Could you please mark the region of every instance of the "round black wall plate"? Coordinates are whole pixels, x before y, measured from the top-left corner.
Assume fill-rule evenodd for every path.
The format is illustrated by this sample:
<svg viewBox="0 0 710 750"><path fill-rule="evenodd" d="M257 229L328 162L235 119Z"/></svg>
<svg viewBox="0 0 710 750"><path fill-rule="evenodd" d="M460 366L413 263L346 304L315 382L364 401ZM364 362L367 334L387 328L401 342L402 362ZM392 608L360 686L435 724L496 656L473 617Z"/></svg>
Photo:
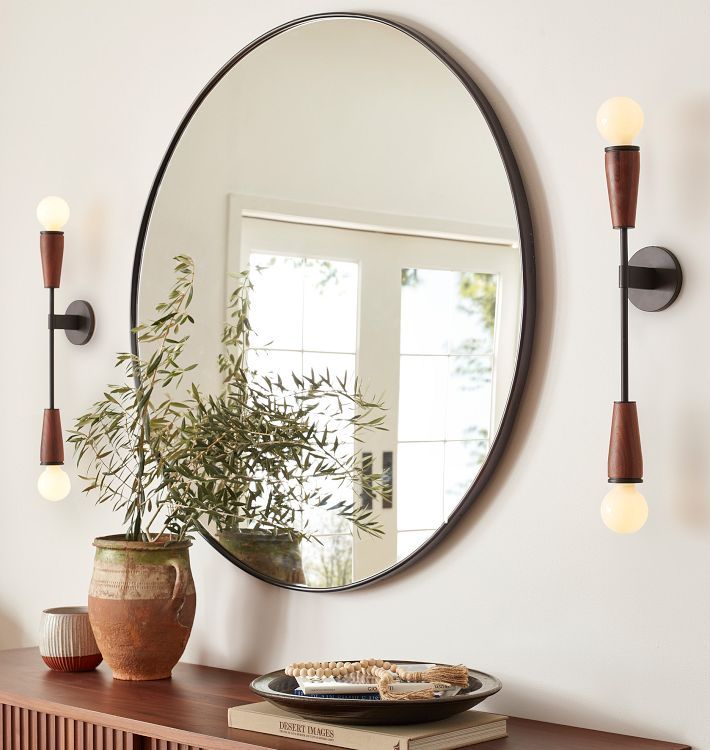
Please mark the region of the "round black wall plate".
<svg viewBox="0 0 710 750"><path fill-rule="evenodd" d="M675 301L679 294L682 286L682 272L680 264L675 255L667 249L659 246L647 246L636 252L629 261L629 266L650 268L656 271L659 284L656 289L628 289L628 300L641 311L654 312L666 309Z"/></svg>
<svg viewBox="0 0 710 750"><path fill-rule="evenodd" d="M66 329L65 333L68 339L72 344L79 345L83 345L89 342L93 335L95 327L95 317L93 309L89 303L83 300L76 300L69 305L66 311L66 315L73 315L80 316L82 325L77 329Z"/></svg>

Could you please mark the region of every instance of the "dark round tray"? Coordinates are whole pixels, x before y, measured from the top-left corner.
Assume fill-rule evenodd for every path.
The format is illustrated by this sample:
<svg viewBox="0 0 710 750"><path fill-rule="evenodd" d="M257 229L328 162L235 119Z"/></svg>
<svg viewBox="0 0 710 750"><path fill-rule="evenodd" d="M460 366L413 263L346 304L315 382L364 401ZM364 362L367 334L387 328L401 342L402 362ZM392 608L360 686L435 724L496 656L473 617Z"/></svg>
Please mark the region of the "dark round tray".
<svg viewBox="0 0 710 750"><path fill-rule="evenodd" d="M500 690L502 685L498 679L486 673L469 670L469 685L454 696L406 701L388 701L310 697L294 695L293 691L298 685L296 679L286 675L282 669L256 678L249 686L252 691L273 704L300 717L319 722L360 725L415 724L444 719L469 709ZM422 661L393 660L399 665L418 664Z"/></svg>

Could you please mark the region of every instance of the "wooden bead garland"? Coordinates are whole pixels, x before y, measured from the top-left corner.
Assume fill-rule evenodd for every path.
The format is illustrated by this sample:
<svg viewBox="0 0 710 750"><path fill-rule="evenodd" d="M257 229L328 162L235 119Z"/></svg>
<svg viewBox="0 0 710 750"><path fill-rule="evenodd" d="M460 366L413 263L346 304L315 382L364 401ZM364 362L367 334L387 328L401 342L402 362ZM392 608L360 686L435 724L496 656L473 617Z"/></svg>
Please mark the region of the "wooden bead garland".
<svg viewBox="0 0 710 750"><path fill-rule="evenodd" d="M389 700L406 700L430 698L435 697L435 688L433 684L422 689L406 693L392 693L392 685L399 682L439 683L448 686L468 687L468 669L463 665L437 665L424 671L408 671L403 667L391 662L378 659L364 659L359 661L349 662L335 661L325 662L295 662L286 667L285 674L292 677L328 678L360 684L377 684L381 699Z"/></svg>

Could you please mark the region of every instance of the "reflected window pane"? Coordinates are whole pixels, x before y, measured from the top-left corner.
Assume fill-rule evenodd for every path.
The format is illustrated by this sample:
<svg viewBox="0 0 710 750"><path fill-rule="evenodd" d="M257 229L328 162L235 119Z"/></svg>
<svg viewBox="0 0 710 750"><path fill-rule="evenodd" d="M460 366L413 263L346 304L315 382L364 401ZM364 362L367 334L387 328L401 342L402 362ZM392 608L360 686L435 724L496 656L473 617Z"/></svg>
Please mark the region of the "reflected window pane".
<svg viewBox="0 0 710 750"><path fill-rule="evenodd" d="M302 258L251 253L250 258L250 270L249 277L253 285L250 301L250 322L254 332L251 341L251 346L285 349L301 349L303 337L303 291L304 263Z"/></svg>
<svg viewBox="0 0 710 750"><path fill-rule="evenodd" d="M356 358L354 354L343 354L335 352L320 352L304 351L303 358L303 374L310 374L311 370L318 375L325 376L328 371L334 386L338 386L336 378L343 380L348 384L354 384L356 365ZM352 392L353 388L349 387L348 391Z"/></svg>
<svg viewBox="0 0 710 750"><path fill-rule="evenodd" d="M353 492L351 483L341 483L326 477L314 477L304 484L305 493L314 492L321 498L328 494L332 495L327 507L316 507L309 505L305 507L300 515L300 530L309 535L320 536L339 534L350 534L352 530L351 523L330 508L339 502L352 503L353 499ZM348 454L352 455L353 445L343 445L339 454L343 456Z"/></svg>
<svg viewBox="0 0 710 750"><path fill-rule="evenodd" d="M444 514L447 519L460 502L463 496L475 479L487 453L489 445L487 441L468 441L464 442L449 442L445 444L444 497Z"/></svg>
<svg viewBox="0 0 710 750"><path fill-rule="evenodd" d="M356 349L358 304L358 265L353 262L334 261L308 258L305 262L303 285L303 348L310 351L355 353Z"/></svg>
<svg viewBox="0 0 710 750"><path fill-rule="evenodd" d="M446 392L448 376L448 364L447 357L435 356L401 356L400 361L400 381L398 427L399 441L428 440L426 441L440 440L445 437L446 415Z"/></svg>
<svg viewBox="0 0 710 750"><path fill-rule="evenodd" d="M423 531L411 531L399 532L397 535L397 561L403 560L429 539L435 529Z"/></svg>
<svg viewBox="0 0 710 750"><path fill-rule="evenodd" d="M487 439L491 419L492 401L492 376L493 364L490 356L452 356L447 359L449 367L447 389L446 420L446 440Z"/></svg>
<svg viewBox="0 0 710 750"><path fill-rule="evenodd" d="M275 349L250 349L247 358L248 367L260 374L266 375L273 379L280 375L285 385L291 389L293 383L292 375L301 376L302 372L302 354L297 351L287 351Z"/></svg>
<svg viewBox="0 0 710 750"><path fill-rule="evenodd" d="M400 350L402 354L446 354L448 350L448 333L451 314L451 299L455 298L457 274L453 272L406 268L402 270L401 307L401 335Z"/></svg>
<svg viewBox="0 0 710 750"><path fill-rule="evenodd" d="M348 534L325 537L318 540L304 541L301 545L301 549L306 585L319 588L345 585L351 583L353 578L353 549L352 536Z"/></svg>
<svg viewBox="0 0 710 750"><path fill-rule="evenodd" d="M498 285L498 276L491 274L464 272L457 275L457 285L449 327L449 353L470 354L492 354L493 348Z"/></svg>
<svg viewBox="0 0 710 750"><path fill-rule="evenodd" d="M315 377L330 375L330 381L336 389L340 387L338 380L345 383L348 390L352 393L352 387L355 381L356 367L356 355L333 353L321 353L303 352L303 371L304 375L310 376L312 370ZM354 439L354 432L352 420L355 416L355 409L351 401L332 399L321 399L319 409L322 413L314 420L320 428L328 427L329 432L337 431L338 439L341 443L352 443Z"/></svg>
<svg viewBox="0 0 710 750"><path fill-rule="evenodd" d="M421 536L421 529L436 529L458 504L478 472L487 452L492 413L494 360L493 349L498 286L497 274L405 268L401 277L400 379L398 420L397 527L411 535L398 537L398 555L407 555L429 535Z"/></svg>
<svg viewBox="0 0 710 750"><path fill-rule="evenodd" d="M488 354L492 352L498 285L498 275L469 272L404 268L401 273L401 319L400 350L402 354Z"/></svg>
<svg viewBox="0 0 710 750"><path fill-rule="evenodd" d="M397 498L397 530L415 530L435 528L443 522L444 452L444 443L398 443Z"/></svg>

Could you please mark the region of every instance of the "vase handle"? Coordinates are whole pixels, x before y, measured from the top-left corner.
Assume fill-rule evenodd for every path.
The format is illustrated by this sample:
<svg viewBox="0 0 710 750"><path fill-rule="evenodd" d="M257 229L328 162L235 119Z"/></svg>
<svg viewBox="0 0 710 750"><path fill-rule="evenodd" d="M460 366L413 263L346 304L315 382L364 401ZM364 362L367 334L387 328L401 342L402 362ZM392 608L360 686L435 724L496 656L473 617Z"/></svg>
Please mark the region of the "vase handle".
<svg viewBox="0 0 710 750"><path fill-rule="evenodd" d="M171 558L166 563L175 569L176 576L171 599L174 601L176 600L183 600L185 596L188 582L188 578L183 567L178 560Z"/></svg>

